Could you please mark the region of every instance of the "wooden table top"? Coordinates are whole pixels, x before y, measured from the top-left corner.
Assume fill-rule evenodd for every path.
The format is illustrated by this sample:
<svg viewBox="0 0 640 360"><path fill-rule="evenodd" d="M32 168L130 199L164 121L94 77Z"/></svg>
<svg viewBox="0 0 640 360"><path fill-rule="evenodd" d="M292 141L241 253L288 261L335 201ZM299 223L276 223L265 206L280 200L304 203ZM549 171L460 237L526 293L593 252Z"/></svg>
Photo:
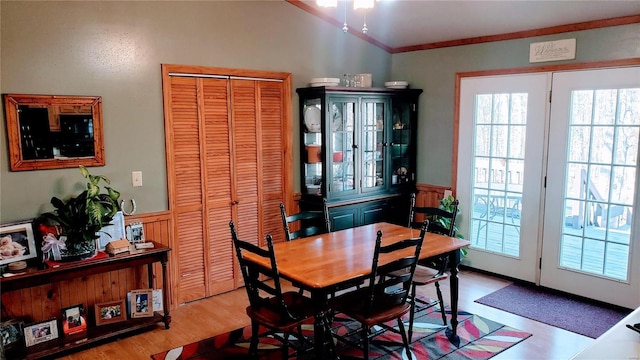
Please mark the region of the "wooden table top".
<svg viewBox="0 0 640 360"><path fill-rule="evenodd" d="M279 271L282 277L310 288L325 288L367 275L370 271L375 245L378 230L382 231L382 244L387 244L408 238L419 236L420 230L387 223L377 223L286 242L281 242L274 244L274 248ZM426 233L420 255L422 259L446 253L468 246L470 241L431 233ZM266 266L271 264L263 263L254 258L256 262ZM379 262L384 264L385 260L382 255ZM252 258L248 253L247 258Z"/></svg>

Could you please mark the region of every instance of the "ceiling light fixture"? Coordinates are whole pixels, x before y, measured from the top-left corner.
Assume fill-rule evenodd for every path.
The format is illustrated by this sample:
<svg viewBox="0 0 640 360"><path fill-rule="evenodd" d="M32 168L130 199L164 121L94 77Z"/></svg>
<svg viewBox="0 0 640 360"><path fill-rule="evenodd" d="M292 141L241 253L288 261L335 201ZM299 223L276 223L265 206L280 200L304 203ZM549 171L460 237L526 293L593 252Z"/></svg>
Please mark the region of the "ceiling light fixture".
<svg viewBox="0 0 640 360"><path fill-rule="evenodd" d="M367 9L372 9L375 4L374 0L353 0L353 10L363 9L364 13L364 21L362 31L365 35L368 31L366 20L366 13ZM338 0L316 0L317 5L321 7L337 7ZM347 24L347 4L350 0L344 0L344 22L342 30L347 33L349 28Z"/></svg>

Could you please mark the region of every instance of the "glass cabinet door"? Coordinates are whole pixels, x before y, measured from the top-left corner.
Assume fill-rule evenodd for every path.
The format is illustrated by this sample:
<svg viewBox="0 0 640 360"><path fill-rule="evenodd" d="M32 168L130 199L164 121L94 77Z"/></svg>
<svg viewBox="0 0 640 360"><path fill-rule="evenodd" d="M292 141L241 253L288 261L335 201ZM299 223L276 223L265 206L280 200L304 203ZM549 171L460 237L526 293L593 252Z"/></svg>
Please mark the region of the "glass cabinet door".
<svg viewBox="0 0 640 360"><path fill-rule="evenodd" d="M362 168L362 191L385 187L384 171L385 167L384 160L384 136L386 104L384 100L376 99L363 99L361 117L361 134L362 160L361 164Z"/></svg>
<svg viewBox="0 0 640 360"><path fill-rule="evenodd" d="M356 176L356 172L355 162L357 158L356 153L358 149L355 143L356 115L357 100L353 98L346 98L337 97L329 99L328 104L329 110L327 115L330 119L327 121L328 133L330 137L331 151L329 159L331 161L330 174L330 190L332 198L340 197L342 194L355 191L357 185L355 180Z"/></svg>
<svg viewBox="0 0 640 360"><path fill-rule="evenodd" d="M415 144L412 144L412 121L413 103L406 101L397 101L393 103L392 114L392 123L391 130L392 134L391 139L390 148L392 167L391 177L389 180L392 186L409 182L414 180L415 175L415 171L411 157L414 152Z"/></svg>
<svg viewBox="0 0 640 360"><path fill-rule="evenodd" d="M304 188L301 190L306 194L320 197L322 195L322 156L321 152L322 142L322 136L321 127L322 121L321 98L313 98L304 100L302 116L303 116L303 144L305 151L303 154L303 166L301 175L304 179Z"/></svg>

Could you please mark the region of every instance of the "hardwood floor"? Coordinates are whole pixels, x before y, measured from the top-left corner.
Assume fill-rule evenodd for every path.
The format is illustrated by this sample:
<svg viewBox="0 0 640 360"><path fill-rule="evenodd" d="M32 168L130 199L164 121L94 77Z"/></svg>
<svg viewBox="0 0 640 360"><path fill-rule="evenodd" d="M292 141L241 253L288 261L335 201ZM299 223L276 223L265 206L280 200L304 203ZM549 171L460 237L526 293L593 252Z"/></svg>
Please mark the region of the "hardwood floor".
<svg viewBox="0 0 640 360"><path fill-rule="evenodd" d="M68 360L85 359L150 359L150 355L169 349L219 334L249 324L249 320L244 311L247 301L244 289L239 289L235 291L186 304L173 311L171 328L166 330L160 325L154 330L89 349L63 358ZM568 359L593 341L592 339L473 302L474 300L510 284L510 281L469 270L462 270L460 274L460 289L459 308L464 310L533 334L531 337L493 358L497 360L528 359ZM426 285L419 290L426 296L435 297L435 287ZM446 283L442 286L445 299L449 299L449 290Z"/></svg>

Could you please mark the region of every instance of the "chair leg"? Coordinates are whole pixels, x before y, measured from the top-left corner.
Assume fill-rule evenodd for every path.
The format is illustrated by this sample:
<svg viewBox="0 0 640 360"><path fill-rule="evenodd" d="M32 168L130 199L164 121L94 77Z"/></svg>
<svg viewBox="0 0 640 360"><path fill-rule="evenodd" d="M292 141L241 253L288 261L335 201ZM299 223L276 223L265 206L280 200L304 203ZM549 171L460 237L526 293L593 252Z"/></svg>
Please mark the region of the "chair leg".
<svg viewBox="0 0 640 360"><path fill-rule="evenodd" d="M442 295L439 284L439 282L435 282L435 285L438 299L442 318L443 319L443 323L446 327L447 324L446 313Z"/></svg>
<svg viewBox="0 0 640 360"><path fill-rule="evenodd" d="M409 344L410 340L408 340L408 337L405 331L404 326L402 319L403 318L398 318L398 321L397 319L399 329L403 342L407 356L408 359L410 360L412 359L411 350Z"/></svg>
<svg viewBox="0 0 640 360"><path fill-rule="evenodd" d="M257 322L253 321L251 323L252 330L252 334L250 342L249 355L253 358L257 358L258 336L259 329L259 325Z"/></svg>
<svg viewBox="0 0 640 360"><path fill-rule="evenodd" d="M412 335L414 319L415 314L416 300L416 285L412 284L411 292L410 297L410 315L409 319L408 338L410 342L412 339Z"/></svg>
<svg viewBox="0 0 640 360"><path fill-rule="evenodd" d="M283 360L287 360L289 356L288 345L289 347L289 337L290 333L289 332L285 332L284 335L283 347L282 358Z"/></svg>
<svg viewBox="0 0 640 360"><path fill-rule="evenodd" d="M363 324L362 332L363 334L363 358L364 360L368 360L369 358L369 328L367 327Z"/></svg>

